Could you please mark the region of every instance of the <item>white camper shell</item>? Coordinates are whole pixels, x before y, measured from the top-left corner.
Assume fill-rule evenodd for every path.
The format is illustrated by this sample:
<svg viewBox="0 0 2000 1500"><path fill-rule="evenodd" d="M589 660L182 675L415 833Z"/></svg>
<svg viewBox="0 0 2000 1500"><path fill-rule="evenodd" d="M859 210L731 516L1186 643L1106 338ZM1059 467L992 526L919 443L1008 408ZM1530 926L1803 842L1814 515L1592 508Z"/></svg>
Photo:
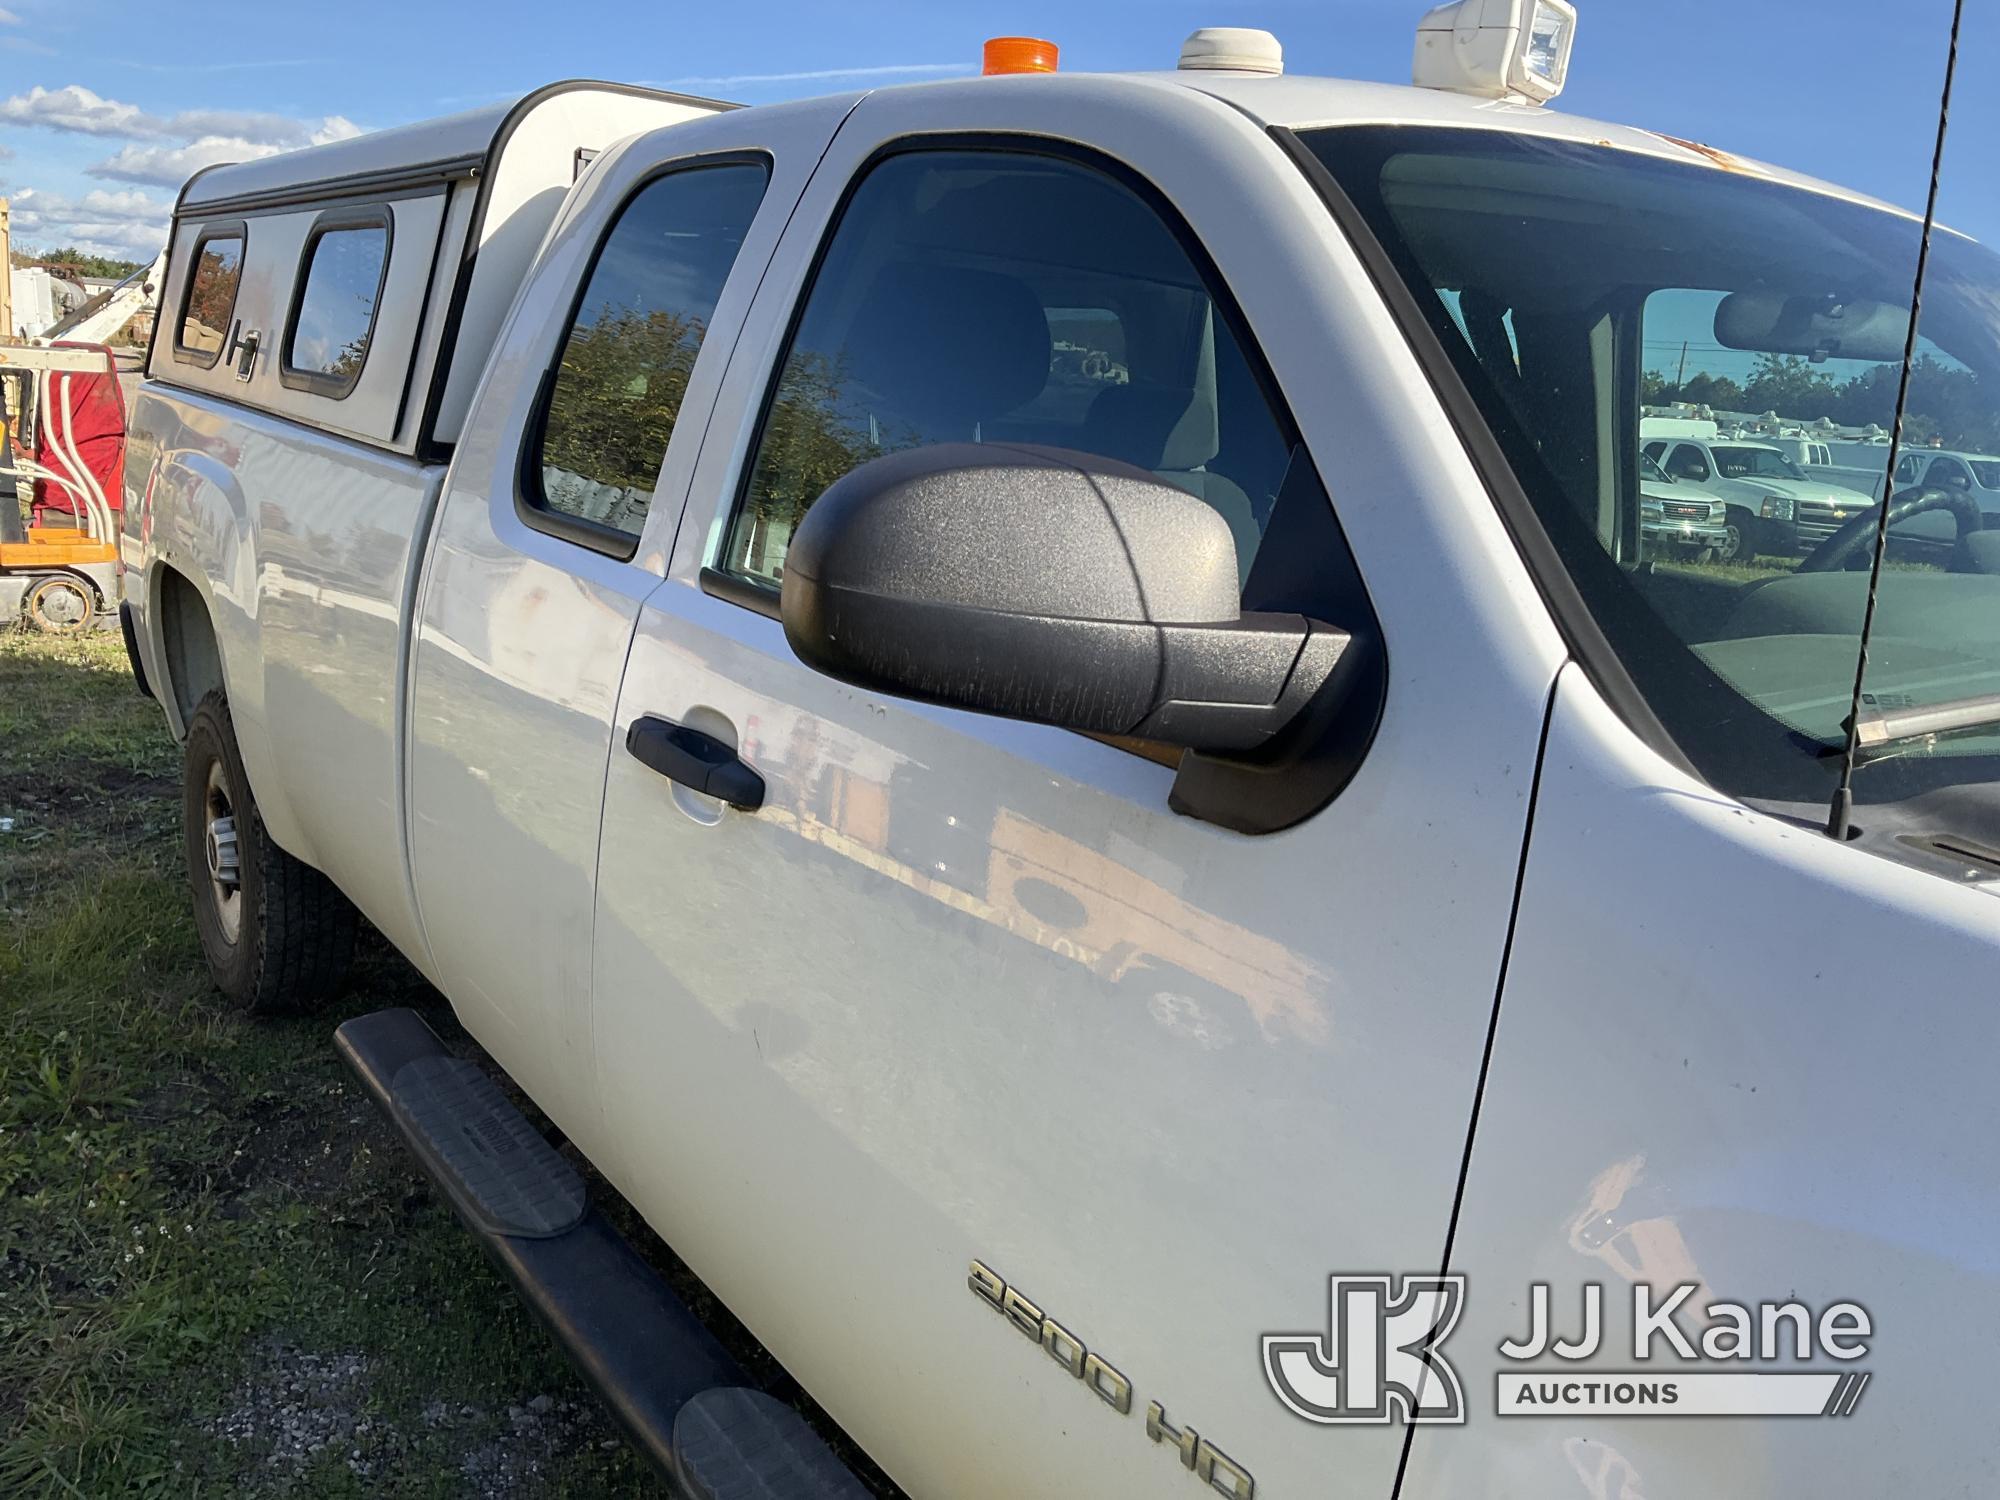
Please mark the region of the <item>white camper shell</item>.
<svg viewBox="0 0 2000 1500"><path fill-rule="evenodd" d="M334 434L427 459L443 458L454 443L498 330L573 182L603 149L623 137L733 107L716 101L608 83L573 81L549 85L514 101L260 160L208 168L186 183L175 207L160 321L147 372L151 380L233 400ZM347 302L330 324L346 335L338 348L313 352L305 328L319 295ZM374 286L340 284L337 249L351 284L357 270L374 273Z"/></svg>

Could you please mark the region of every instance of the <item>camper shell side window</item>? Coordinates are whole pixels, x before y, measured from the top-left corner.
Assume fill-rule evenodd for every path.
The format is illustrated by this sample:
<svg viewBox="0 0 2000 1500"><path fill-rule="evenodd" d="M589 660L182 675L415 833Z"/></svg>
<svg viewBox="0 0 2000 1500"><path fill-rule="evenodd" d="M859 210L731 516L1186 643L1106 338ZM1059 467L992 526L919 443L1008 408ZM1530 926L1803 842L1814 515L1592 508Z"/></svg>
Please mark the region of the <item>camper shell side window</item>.
<svg viewBox="0 0 2000 1500"><path fill-rule="evenodd" d="M176 360L212 369L222 357L229 337L247 249L247 227L242 221L206 226L200 233L190 255L182 298L177 314L172 347Z"/></svg>
<svg viewBox="0 0 2000 1500"><path fill-rule="evenodd" d="M206 168L185 184L175 204L170 270L160 317L182 319L148 354L148 379L335 437L434 463L449 457L506 313L588 156L632 135L727 108L715 101L622 86L567 82L457 117L397 127L299 153Z"/></svg>
<svg viewBox="0 0 2000 1500"><path fill-rule="evenodd" d="M319 215L307 235L296 269L281 348L279 379L287 389L310 391L333 400L345 399L360 381L371 347L394 250L394 211L386 204L331 209Z"/></svg>

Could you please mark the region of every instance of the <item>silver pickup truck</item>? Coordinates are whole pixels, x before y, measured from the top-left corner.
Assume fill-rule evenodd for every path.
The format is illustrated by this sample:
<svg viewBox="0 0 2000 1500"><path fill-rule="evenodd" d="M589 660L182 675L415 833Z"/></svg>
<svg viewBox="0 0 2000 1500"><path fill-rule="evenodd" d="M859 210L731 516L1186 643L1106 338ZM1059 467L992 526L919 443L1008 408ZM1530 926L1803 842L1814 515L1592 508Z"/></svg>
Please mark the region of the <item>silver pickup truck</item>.
<svg viewBox="0 0 2000 1500"><path fill-rule="evenodd" d="M684 1494L848 1495L856 1481L648 1275L590 1195L620 1193L899 1486L922 1497L1980 1495L2000 1486L1981 1355L1965 1316L2000 1293L1992 987L2000 941L2000 731L1963 702L2000 691L2000 557L1968 533L1965 565L1883 577L1851 817L1827 837L1866 595L1866 533L1844 527L1782 578L1646 567L1636 401L1649 295L1698 291L1731 341L1784 354L1838 288L1855 360L1899 358L1919 220L1833 185L1547 107L1567 72L1574 13L1556 0L1472 0L1424 18L1412 88L1290 76L1264 33L1200 32L1162 73L1075 76L1010 43L983 77L743 109L611 85L559 85L503 107L201 173L179 195L157 339L127 454L127 620L141 674L185 748L186 841L196 924L219 987L253 1010L311 1006L337 991L358 920L384 932L607 1185L591 1189L482 1072L401 1011L347 1020L338 1043L457 1208ZM1956 235L1935 244L1924 333L1993 389L2000 260Z"/></svg>
<svg viewBox="0 0 2000 1500"><path fill-rule="evenodd" d="M1666 473L1649 453L1642 451L1637 455L1642 537L1650 552L1678 559L1706 561L1734 556L1738 538L1729 526L1727 502L1696 483L1682 481Z"/></svg>

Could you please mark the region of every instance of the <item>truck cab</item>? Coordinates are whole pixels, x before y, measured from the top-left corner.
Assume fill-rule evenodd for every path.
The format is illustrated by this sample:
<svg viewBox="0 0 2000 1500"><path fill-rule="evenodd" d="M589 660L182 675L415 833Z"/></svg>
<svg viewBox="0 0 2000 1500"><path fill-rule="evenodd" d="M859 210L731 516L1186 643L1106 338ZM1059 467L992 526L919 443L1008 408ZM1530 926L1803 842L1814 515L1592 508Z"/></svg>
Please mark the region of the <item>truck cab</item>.
<svg viewBox="0 0 2000 1500"><path fill-rule="evenodd" d="M1129 76L1018 72L745 109L579 85L453 125L205 173L181 197L163 306L176 310L140 402L124 526L136 650L186 751L190 889L205 950L225 991L265 1009L331 993L358 912L413 959L494 1061L876 1462L913 1495L1443 1495L1574 1490L1582 1450L1616 1452L1658 1494L1965 1487L1991 1480L1975 1354L1920 1336L1997 1283L1977 1254L2000 1181L1988 1152L1992 1029L1977 994L2000 953L2000 741L1978 721L1856 775L1855 837L1825 837L1867 588L1847 526L1776 580L1649 566L1637 390L1653 298L1693 298L1736 345L1778 352L1829 290L1824 245L1882 297L1911 262L1919 221L1832 185L1543 107L1569 56L1547 0L1496 41L1471 9L1419 34L1418 89L1292 76L1262 34L1197 34L1178 68ZM1870 1299L1884 1329L1865 1442L1780 1423L1505 1422L1485 1408L1527 1287L1607 1282ZM1472 1407L1466 1431L1405 1433L1330 1373L1329 1276L1388 1270L1472 1278L1453 1353ZM2000 686L1995 568L1885 577L1870 685L1914 713ZM1954 240L1925 334L1973 366L1989 356L2000 262ZM465 1209L517 1274L560 1255L575 1218L527 1229ZM1713 484L1834 506L1788 474L1727 476L1740 445L1687 441ZM441 1105L401 1058L371 1074L414 1140ZM1826 1079L1851 1150L1827 1149Z"/></svg>
<svg viewBox="0 0 2000 1500"><path fill-rule="evenodd" d="M1817 468L1831 467L1834 463L1832 451L1827 442L1814 437L1813 436L1765 436L1764 443L1783 453L1795 466L1807 471Z"/></svg>

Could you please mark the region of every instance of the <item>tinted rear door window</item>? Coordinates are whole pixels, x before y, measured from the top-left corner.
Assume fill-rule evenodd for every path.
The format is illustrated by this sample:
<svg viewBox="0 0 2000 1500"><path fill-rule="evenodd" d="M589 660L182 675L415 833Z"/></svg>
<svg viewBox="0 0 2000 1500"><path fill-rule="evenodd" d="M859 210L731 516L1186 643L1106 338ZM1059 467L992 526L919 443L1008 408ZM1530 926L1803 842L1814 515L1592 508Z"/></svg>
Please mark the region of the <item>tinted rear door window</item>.
<svg viewBox="0 0 2000 1500"><path fill-rule="evenodd" d="M759 160L695 166L675 171L642 187L623 208L598 251L564 343L528 469L529 502L536 510L589 527L577 540L638 538L707 326L766 188L769 168Z"/></svg>

